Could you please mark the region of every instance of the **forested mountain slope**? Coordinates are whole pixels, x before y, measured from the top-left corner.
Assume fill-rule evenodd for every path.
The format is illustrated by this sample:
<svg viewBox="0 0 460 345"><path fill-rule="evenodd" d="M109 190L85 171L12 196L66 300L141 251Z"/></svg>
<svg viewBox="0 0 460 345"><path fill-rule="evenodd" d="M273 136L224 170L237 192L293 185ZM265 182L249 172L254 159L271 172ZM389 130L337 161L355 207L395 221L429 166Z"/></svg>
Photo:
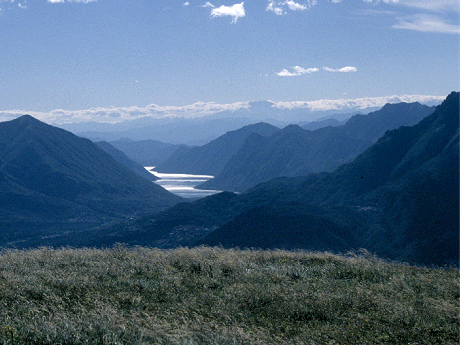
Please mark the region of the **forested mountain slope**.
<svg viewBox="0 0 460 345"><path fill-rule="evenodd" d="M384 257L421 264L431 265L458 264L459 221L458 212L459 207L458 134L459 94L455 92L449 95L445 101L429 116L416 125L389 131L376 143L350 163L343 165L333 172L290 178L278 178L259 185L241 194L222 193L191 203L182 203L168 210L126 225L121 225L109 230L98 238L98 245L112 241L156 246L167 248L179 245L221 245L225 247L251 247L343 251L364 248Z"/></svg>
<svg viewBox="0 0 460 345"><path fill-rule="evenodd" d="M162 164L157 167L158 172L166 172L195 174L216 175L220 173L227 162L241 147L246 139L253 134L257 134L263 137L271 135L280 129L267 123L260 123L249 125L237 130L230 131L207 144L206 145L189 149L183 148L178 150L168 159Z"/></svg>
<svg viewBox="0 0 460 345"><path fill-rule="evenodd" d="M138 214L152 213L169 207L182 200L148 180L143 178L119 163L90 140L80 138L69 132L43 123L30 116L26 115L11 121L0 123L0 214L3 242L8 241L10 235L23 240L29 235L23 232L38 229L46 231L55 227L61 234L68 228L79 228L101 224L107 221L132 217Z"/></svg>
<svg viewBox="0 0 460 345"><path fill-rule="evenodd" d="M158 179L157 177L149 172L140 164L129 158L126 154L115 147L111 144L105 141L97 142L96 143L99 147L113 157L117 161L126 167L130 169L138 174L143 177L151 181L154 181Z"/></svg>
<svg viewBox="0 0 460 345"><path fill-rule="evenodd" d="M388 130L394 129L403 125L412 126L434 111L434 107L425 106L418 103L399 103L397 104L388 104L379 110L366 115L356 115L352 117L342 126L334 127L330 126L311 131L305 130L298 126L292 125L270 136L265 137L254 135L248 138L242 147L228 162L219 175L203 184L198 188L241 192L261 182L265 182L275 177L286 176L290 177L322 172L331 172L342 164L350 162L359 154L374 143Z"/></svg>
<svg viewBox="0 0 460 345"><path fill-rule="evenodd" d="M145 167L146 166L157 166L165 161L177 150L182 147L188 147L184 145L174 144L170 144L154 140L144 140L136 141L124 138L109 143L126 154L129 158Z"/></svg>
<svg viewBox="0 0 460 345"><path fill-rule="evenodd" d="M341 237L357 244L384 256L421 263L455 263L458 258L459 231L459 93L452 93L432 114L413 127L403 127L386 133L379 141L350 163L342 166L332 173L294 179L283 178L260 185L244 194L246 198L279 200L288 209L300 204L317 205L326 211L326 218L353 228L352 236L345 235ZM237 235L230 232L244 233L248 227L254 228L264 218L259 215L250 221L246 218L226 225L211 234L203 242L208 244L225 243L244 247L244 241L238 243L232 240ZM277 232L282 229L284 224L296 217L281 215ZM259 238L268 238L267 234L260 228ZM266 217L273 217L273 212L268 212ZM311 227L305 221L304 229Z"/></svg>

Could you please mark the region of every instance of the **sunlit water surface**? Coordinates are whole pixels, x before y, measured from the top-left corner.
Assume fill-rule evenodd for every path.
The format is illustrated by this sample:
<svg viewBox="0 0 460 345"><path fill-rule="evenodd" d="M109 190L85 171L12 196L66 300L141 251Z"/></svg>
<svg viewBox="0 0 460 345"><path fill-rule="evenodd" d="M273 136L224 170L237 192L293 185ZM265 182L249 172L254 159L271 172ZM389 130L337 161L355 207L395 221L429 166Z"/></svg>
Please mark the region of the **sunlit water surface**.
<svg viewBox="0 0 460 345"><path fill-rule="evenodd" d="M169 191L184 198L200 198L215 194L221 192L217 190L205 190L195 189L194 187L200 184L205 182L214 177L210 175L177 174L167 173L159 173L153 170L156 167L145 167L145 169L151 173L159 179L154 182Z"/></svg>

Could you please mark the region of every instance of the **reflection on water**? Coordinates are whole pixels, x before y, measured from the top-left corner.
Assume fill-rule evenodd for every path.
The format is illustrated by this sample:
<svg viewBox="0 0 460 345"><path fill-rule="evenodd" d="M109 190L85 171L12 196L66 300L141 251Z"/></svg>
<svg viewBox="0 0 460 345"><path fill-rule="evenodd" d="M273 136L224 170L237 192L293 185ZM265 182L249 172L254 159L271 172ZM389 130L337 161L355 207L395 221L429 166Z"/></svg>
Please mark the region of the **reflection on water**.
<svg viewBox="0 0 460 345"><path fill-rule="evenodd" d="M214 177L209 175L178 174L160 173L153 170L156 167L145 167L145 169L160 179L153 181L167 190L175 194L185 198L200 198L218 193L221 191L213 190L205 190L195 189L194 187L200 184L205 182Z"/></svg>

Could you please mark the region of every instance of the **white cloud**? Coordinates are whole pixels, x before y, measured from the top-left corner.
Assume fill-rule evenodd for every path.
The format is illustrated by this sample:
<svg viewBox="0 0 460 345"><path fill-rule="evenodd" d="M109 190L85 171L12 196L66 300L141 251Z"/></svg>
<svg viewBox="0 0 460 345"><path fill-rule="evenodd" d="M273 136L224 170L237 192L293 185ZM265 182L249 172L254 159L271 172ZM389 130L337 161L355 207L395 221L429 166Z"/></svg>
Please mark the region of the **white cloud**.
<svg viewBox="0 0 460 345"><path fill-rule="evenodd" d="M307 0L307 2L303 3L304 4L298 3L292 0L278 1L270 0L266 8L266 11L271 11L275 13L277 15L283 15L287 13L286 10L288 9L292 11L303 11L308 9L317 4L317 0Z"/></svg>
<svg viewBox="0 0 460 345"><path fill-rule="evenodd" d="M223 5L217 8L213 8L211 11L211 16L214 17L229 16L233 17L231 24L232 23L236 23L238 19L245 16L244 2L243 2L239 4L235 4L231 6L225 6Z"/></svg>
<svg viewBox="0 0 460 345"><path fill-rule="evenodd" d="M268 5L267 6L266 11L271 11L275 13L277 15L281 15L285 14L285 13L282 7L276 5L275 2L276 1L270 1Z"/></svg>
<svg viewBox="0 0 460 345"><path fill-rule="evenodd" d="M438 16L431 15L425 14L416 14L418 15L407 16L398 18L399 22L391 27L398 29L403 29L419 31L424 32L434 32L443 33L460 34L460 25L447 23L444 19Z"/></svg>
<svg viewBox="0 0 460 345"><path fill-rule="evenodd" d="M342 73L351 72L357 72L357 68L355 67L349 66L338 69L334 69L326 67L323 67L323 70L330 72L344 72Z"/></svg>
<svg viewBox="0 0 460 345"><path fill-rule="evenodd" d="M419 95L404 95L400 96L396 95L391 96L358 98L356 99L346 99L328 100L326 99L314 101L279 102L273 102L275 107L282 109L293 109L304 108L313 111L319 111L336 110L343 111L359 109L383 107L386 103L396 103L405 102L410 103L414 102L425 103L441 103L447 96Z"/></svg>
<svg viewBox="0 0 460 345"><path fill-rule="evenodd" d="M296 76L299 74L290 72L286 69L283 69L283 70L277 73L275 73L279 76L286 77L292 76Z"/></svg>
<svg viewBox="0 0 460 345"><path fill-rule="evenodd" d="M460 4L458 0L398 0L397 3L401 5L431 11L458 11L460 7Z"/></svg>
<svg viewBox="0 0 460 345"><path fill-rule="evenodd" d="M299 66L294 66L293 68L294 72L290 72L286 69L284 69L276 74L281 77L298 76L304 74L310 74L316 72L320 71L319 70L318 68L310 68L306 69Z"/></svg>
<svg viewBox="0 0 460 345"><path fill-rule="evenodd" d="M304 11L316 5L319 2L316 0L308 0L302 4L291 0L279 1L269 0L266 10L274 13L279 16L287 13L286 10L288 9L292 11Z"/></svg>
<svg viewBox="0 0 460 345"><path fill-rule="evenodd" d="M20 3L18 3L18 7L22 9L27 9L27 6Z"/></svg>
<svg viewBox="0 0 460 345"><path fill-rule="evenodd" d="M183 6L188 6L191 4L189 2L185 2L184 4L183 2Z"/></svg>
<svg viewBox="0 0 460 345"><path fill-rule="evenodd" d="M146 117L158 118L175 117L191 118L200 117L213 114L224 111L233 111L250 107L249 102L240 102L225 104L220 104L213 102L198 102L193 104L184 106L161 106L154 104L149 105L145 107L103 107L72 111L60 109L57 109L50 112L42 112L18 110L8 110L0 111L0 121L8 121L23 115L28 114L42 121L52 124L58 124L75 123L93 121L103 123L114 123ZM310 111L324 111L331 110L346 111L362 109L373 107L381 107L387 103L411 102L428 103L441 103L447 96L419 95L404 95L400 96L394 95L393 96L360 98L356 99L347 99L307 101L283 102L272 102L274 107L281 109L293 109L304 108Z"/></svg>
<svg viewBox="0 0 460 345"><path fill-rule="evenodd" d="M425 13L421 13L395 18L399 22L391 27L397 29L402 29L413 30L423 32L432 32L456 34L460 33L460 27L457 22L453 24L449 22L445 16L451 14L458 13L460 9L460 0L363 0L364 2L371 3L378 3L383 2L387 4L409 7L413 9L417 9ZM379 12L382 13L396 15L396 12ZM441 17L442 14L444 18Z"/></svg>
<svg viewBox="0 0 460 345"><path fill-rule="evenodd" d="M317 68L310 68L306 69L299 66L292 67L293 71L291 73L288 69L284 69L276 74L279 76L284 77L297 76L317 72L320 70ZM344 73L349 72L357 72L357 67L348 66L338 69L334 69L327 67L325 67L321 68L325 71L330 72L340 72Z"/></svg>
<svg viewBox="0 0 460 345"><path fill-rule="evenodd" d="M134 106L130 107L100 107L74 111L58 109L48 112L42 112L19 110L10 110L0 111L0 121L6 121L11 120L25 114L28 114L44 122L60 124L93 121L104 123L115 123L128 120L132 120L148 116L155 118L179 117L190 118L204 116L227 110L232 111L247 107L249 102L239 102L228 104L220 104L213 102L197 102L193 104L182 106L161 106L154 104L143 107Z"/></svg>
<svg viewBox="0 0 460 345"><path fill-rule="evenodd" d="M200 6L200 7L207 8L213 8L215 7L212 3L208 2L206 2L205 5Z"/></svg>
<svg viewBox="0 0 460 345"><path fill-rule="evenodd" d="M416 8L429 11L458 11L460 8L460 2L457 0L363 0L364 2L369 3L378 3L382 2L386 4L392 4L399 5Z"/></svg>
<svg viewBox="0 0 460 345"><path fill-rule="evenodd" d="M364 2L369 3L378 3L383 2L387 4L392 3L397 3L401 0L363 0Z"/></svg>
<svg viewBox="0 0 460 345"><path fill-rule="evenodd" d="M69 3L73 2L78 3L84 3L86 4L92 2L96 2L97 0L65 0L47 0L48 3L65 3L65 2Z"/></svg>
<svg viewBox="0 0 460 345"><path fill-rule="evenodd" d="M296 3L293 1L285 1L286 4L290 10L295 11L302 11L307 9L307 7L308 6L297 3Z"/></svg>

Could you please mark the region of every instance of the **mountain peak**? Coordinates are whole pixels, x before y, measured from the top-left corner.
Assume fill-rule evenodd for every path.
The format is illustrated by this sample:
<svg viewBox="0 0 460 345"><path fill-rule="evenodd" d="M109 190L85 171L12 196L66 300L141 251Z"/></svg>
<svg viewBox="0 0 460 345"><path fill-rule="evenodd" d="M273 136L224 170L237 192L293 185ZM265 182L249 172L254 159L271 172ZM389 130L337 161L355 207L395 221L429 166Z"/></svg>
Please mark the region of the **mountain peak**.
<svg viewBox="0 0 460 345"><path fill-rule="evenodd" d="M21 123L35 123L42 122L38 120L30 115L26 114L12 120Z"/></svg>
<svg viewBox="0 0 460 345"><path fill-rule="evenodd" d="M44 126L48 127L49 125L37 119L30 115L26 114L19 117L11 121L10 120L11 125L15 126L15 128L21 130L25 130L33 128L37 128L37 126Z"/></svg>
<svg viewBox="0 0 460 345"><path fill-rule="evenodd" d="M298 125L296 124L290 124L282 129L282 132L305 132L305 130Z"/></svg>
<svg viewBox="0 0 460 345"><path fill-rule="evenodd" d="M0 224L11 221L13 228L24 229L20 222L24 219L39 223L56 224L63 221L70 227L88 224L99 225L108 220L130 217L143 212L154 212L179 202L181 199L148 180L141 177L117 161L88 139L81 138L71 133L44 123L27 114L14 120L0 123L0 184L1 188L0 199L1 210L0 215ZM44 230L49 225L36 225Z"/></svg>

